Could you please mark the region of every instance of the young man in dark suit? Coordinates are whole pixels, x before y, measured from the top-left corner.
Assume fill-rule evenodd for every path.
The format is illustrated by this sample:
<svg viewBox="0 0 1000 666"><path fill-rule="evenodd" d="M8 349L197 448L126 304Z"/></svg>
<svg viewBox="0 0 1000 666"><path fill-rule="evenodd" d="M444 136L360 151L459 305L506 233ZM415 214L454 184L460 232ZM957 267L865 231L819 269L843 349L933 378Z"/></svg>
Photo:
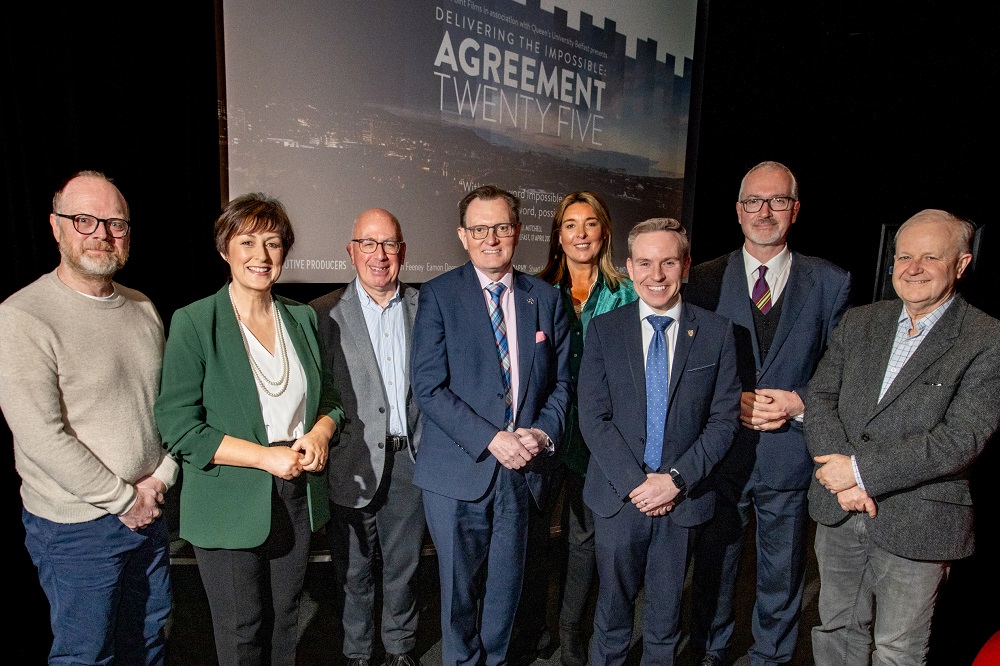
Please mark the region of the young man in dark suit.
<svg viewBox="0 0 1000 666"><path fill-rule="evenodd" d="M705 481L729 448L738 424L740 394L732 323L720 316L682 301L679 289L690 265L689 244L683 228L675 219L657 218L638 224L629 235L628 271L640 300L594 318L590 324L578 383L580 427L591 454L583 498L594 513L597 562L600 583L590 655L592 666L621 665L626 659L633 628L635 600L642 585L646 587L642 664L673 665L679 637L679 616L691 530L711 518L716 497Z"/></svg>

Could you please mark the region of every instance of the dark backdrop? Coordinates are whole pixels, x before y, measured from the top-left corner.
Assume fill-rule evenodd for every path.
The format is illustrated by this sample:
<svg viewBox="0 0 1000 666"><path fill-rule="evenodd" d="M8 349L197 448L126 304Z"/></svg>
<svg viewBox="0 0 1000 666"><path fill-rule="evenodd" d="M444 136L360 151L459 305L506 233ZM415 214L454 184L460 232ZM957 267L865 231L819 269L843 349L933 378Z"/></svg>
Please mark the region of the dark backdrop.
<svg viewBox="0 0 1000 666"><path fill-rule="evenodd" d="M697 174L688 198L696 263L736 248L742 240L733 210L740 178L749 167L764 159L782 160L798 174L803 208L789 241L796 250L830 259L854 273L856 304L872 300L881 223L899 223L923 207L944 208L982 225L991 220L996 179L998 64L995 4L967 0L870 3L838 0L701 3L707 26L699 38L705 64L697 146L692 146L689 173ZM3 235L12 242L0 289L0 300L55 266L59 257L47 221L52 193L61 179L79 169L96 168L114 178L129 201L134 222L132 256L118 280L149 295L167 322L174 309L217 290L226 276L212 246L210 226L221 205L215 31L215 11L211 2L190 0L154 4L111 0L99 3L26 3L2 22L0 111ZM980 551L957 565L939 606L933 649L935 664L968 664L981 644L998 627L998 505L995 493L987 492L986 469L995 469L998 454L992 445L974 473ZM5 489L1 506L14 593L8 596L8 646L20 654L19 663L41 663L47 650L47 607L24 549L10 433L0 421ZM963 286L969 300L997 316L996 280L985 278L997 256L996 228L987 228L978 273ZM306 301L330 289L332 285L280 285L278 292Z"/></svg>

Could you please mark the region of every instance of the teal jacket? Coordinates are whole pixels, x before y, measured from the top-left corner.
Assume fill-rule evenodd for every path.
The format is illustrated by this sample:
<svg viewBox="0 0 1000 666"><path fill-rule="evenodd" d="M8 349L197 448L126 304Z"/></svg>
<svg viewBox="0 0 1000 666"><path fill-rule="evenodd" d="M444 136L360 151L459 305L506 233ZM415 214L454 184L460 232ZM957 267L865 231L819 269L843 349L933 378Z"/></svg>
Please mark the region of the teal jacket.
<svg viewBox="0 0 1000 666"><path fill-rule="evenodd" d="M634 301L638 298L630 280L623 279L616 290L612 290L604 281L603 274L599 273L592 291L580 315L576 315L568 288L562 287L564 305L570 322L570 371L572 387L576 388L582 359L587 326L592 318ZM568 468L581 476L585 476L589 460L589 452L579 428L576 394L575 393L567 416L566 434L561 446L557 448L557 455Z"/></svg>
<svg viewBox="0 0 1000 666"><path fill-rule="evenodd" d="M268 442L256 385L228 293L228 284L214 295L177 310L172 319L164 355L159 396L153 409L165 447L183 466L180 499L180 537L202 548L247 549L263 544L270 532L273 475L263 470L210 463L225 434L267 446ZM341 429L343 416L340 400L319 344L315 311L309 306L276 296L275 302L306 375L306 432L311 429L319 415L330 415ZM311 527L316 531L330 518L324 474L309 474L307 478Z"/></svg>

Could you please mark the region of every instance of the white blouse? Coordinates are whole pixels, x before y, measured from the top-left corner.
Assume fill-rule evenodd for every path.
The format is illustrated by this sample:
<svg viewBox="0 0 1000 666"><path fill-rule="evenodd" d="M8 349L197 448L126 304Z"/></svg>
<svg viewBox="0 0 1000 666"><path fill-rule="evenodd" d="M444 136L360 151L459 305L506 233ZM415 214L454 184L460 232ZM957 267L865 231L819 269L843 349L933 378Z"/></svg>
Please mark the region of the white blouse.
<svg viewBox="0 0 1000 666"><path fill-rule="evenodd" d="M294 346L289 338L283 321L279 333L283 336L289 364L289 377L287 389L279 397L273 397L264 392L255 378L255 384L258 394L269 443L296 440L304 434L304 421L306 402L306 382L305 373ZM282 344L276 337L274 347L275 355L271 355L242 322L240 322L249 352L258 366L268 378L275 379L281 377L284 371L280 350Z"/></svg>

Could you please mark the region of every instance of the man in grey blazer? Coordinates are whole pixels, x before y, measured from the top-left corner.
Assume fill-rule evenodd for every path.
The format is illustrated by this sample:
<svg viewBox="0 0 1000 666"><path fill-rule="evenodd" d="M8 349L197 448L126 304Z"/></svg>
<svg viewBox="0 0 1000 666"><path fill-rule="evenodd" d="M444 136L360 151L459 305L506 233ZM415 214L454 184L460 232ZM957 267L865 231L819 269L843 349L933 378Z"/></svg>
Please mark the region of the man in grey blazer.
<svg viewBox="0 0 1000 666"><path fill-rule="evenodd" d="M327 528L331 553L344 593L343 622L345 655L350 666L370 666L375 650L375 560L380 551L383 564L382 583L381 641L386 653L386 666L411 666L420 662L414 654L418 614L413 585L426 528L420 491L412 484L415 456L421 433L420 417L409 386L410 337L417 306L418 291L398 281L406 250L399 221L387 210L368 209L357 218L347 250L358 275L348 286L310 302L319 314L319 331L345 410L345 425L327 463L332 518Z"/></svg>
<svg viewBox="0 0 1000 666"><path fill-rule="evenodd" d="M942 210L924 210L910 218L897 232L892 281L901 301L884 301L853 309L845 315L807 389L805 426L807 443L817 468L809 494L810 514L818 523L815 547L820 570L819 625L811 633L816 666L878 663L917 664L925 663L935 601L953 560L973 554L973 513L968 481L969 469L1000 422L1000 322L969 305L956 291L956 283L971 260L972 225ZM876 651L870 654L873 630Z"/></svg>

